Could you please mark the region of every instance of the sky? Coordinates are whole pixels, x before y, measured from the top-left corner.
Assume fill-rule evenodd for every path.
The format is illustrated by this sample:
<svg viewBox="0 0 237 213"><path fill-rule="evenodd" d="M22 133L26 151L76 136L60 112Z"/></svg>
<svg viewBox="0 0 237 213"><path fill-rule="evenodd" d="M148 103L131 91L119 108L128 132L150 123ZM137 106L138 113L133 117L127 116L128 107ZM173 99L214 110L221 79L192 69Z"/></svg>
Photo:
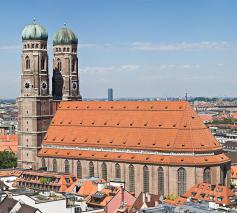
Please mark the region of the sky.
<svg viewBox="0 0 237 213"><path fill-rule="evenodd" d="M237 97L237 0L231 0L132 0L47 0L29 1L9 0L0 2L0 98L16 98L20 92L21 58L21 32L25 25L32 23L33 18L47 29L49 36L48 42L50 69L50 79L52 75L52 62L53 58L52 47L52 35L65 24L78 35L79 41L79 49L78 54L79 62L80 90L83 98L100 98L107 97L107 89L111 87L114 89L114 97L183 97L186 91L191 96L204 96L208 97L225 96Z"/></svg>

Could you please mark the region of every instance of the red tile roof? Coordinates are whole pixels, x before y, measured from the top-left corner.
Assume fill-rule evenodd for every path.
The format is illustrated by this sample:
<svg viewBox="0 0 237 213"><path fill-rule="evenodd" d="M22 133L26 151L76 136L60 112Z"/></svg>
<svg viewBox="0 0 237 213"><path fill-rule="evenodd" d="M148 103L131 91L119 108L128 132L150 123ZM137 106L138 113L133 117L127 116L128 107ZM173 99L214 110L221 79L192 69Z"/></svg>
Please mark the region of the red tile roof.
<svg viewBox="0 0 237 213"><path fill-rule="evenodd" d="M15 153L17 152L18 144L18 139L17 135L0 135L0 151L11 151Z"/></svg>
<svg viewBox="0 0 237 213"><path fill-rule="evenodd" d="M68 102L61 102L48 130L47 134L42 145L74 146L87 147L121 148L145 150L170 151L183 152L209 152L223 149L218 143L196 113L191 107L188 102L181 101L167 102L169 101L143 102L100 102L96 101L88 102L83 102L72 101Z"/></svg>
<svg viewBox="0 0 237 213"><path fill-rule="evenodd" d="M232 205L232 201L235 200L235 193L228 188L229 187L218 185L213 185L206 183L200 183L202 184L197 184L194 186L184 194L183 193L182 197L187 198L191 197L192 199L199 200L212 201L218 204L224 205L227 206Z"/></svg>
<svg viewBox="0 0 237 213"><path fill-rule="evenodd" d="M231 166L231 179L237 179L237 166Z"/></svg>

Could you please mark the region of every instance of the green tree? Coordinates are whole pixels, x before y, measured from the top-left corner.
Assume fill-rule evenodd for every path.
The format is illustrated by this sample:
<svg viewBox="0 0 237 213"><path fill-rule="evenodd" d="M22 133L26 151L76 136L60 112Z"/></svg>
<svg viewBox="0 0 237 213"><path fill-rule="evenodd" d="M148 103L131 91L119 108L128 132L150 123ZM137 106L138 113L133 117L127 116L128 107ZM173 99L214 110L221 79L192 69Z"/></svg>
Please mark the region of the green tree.
<svg viewBox="0 0 237 213"><path fill-rule="evenodd" d="M16 155L12 152L6 151L1 151L0 154L0 169L15 168L17 165L17 159Z"/></svg>

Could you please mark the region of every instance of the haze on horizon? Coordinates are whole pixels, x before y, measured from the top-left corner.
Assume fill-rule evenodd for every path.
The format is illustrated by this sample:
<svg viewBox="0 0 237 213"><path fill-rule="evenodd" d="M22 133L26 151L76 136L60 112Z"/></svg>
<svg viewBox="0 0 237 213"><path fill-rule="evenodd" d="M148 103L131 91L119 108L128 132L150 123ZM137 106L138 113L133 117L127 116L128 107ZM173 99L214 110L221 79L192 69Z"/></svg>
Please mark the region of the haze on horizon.
<svg viewBox="0 0 237 213"><path fill-rule="evenodd" d="M237 96L237 12L237 1L233 0L226 1L222 0L182 0L178 1L166 0L103 0L99 1L91 0L71 0L67 1L57 0L42 0L37 2L28 0L22 1L11 0L1 2L0 13L0 98L16 98L20 92L21 58L21 30L36 17L36 21L44 26L47 30L49 35L48 46L49 51L50 73L52 77L52 36L66 22L68 27L72 29L79 37L79 62L80 88L83 98L102 98L107 96L107 88L114 88L114 97L182 97L187 89L191 96Z"/></svg>

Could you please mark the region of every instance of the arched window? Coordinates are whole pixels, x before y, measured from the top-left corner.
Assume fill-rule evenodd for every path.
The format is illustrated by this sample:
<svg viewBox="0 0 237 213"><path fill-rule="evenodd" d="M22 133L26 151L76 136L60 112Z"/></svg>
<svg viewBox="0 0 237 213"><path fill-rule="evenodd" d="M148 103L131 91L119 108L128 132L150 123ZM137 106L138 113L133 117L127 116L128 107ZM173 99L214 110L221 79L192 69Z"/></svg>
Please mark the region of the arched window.
<svg viewBox="0 0 237 213"><path fill-rule="evenodd" d="M149 168L146 166L144 166L143 169L143 191L145 192L149 192Z"/></svg>
<svg viewBox="0 0 237 213"><path fill-rule="evenodd" d="M94 166L93 162L90 162L89 165L89 177L94 177Z"/></svg>
<svg viewBox="0 0 237 213"><path fill-rule="evenodd" d="M221 166L220 169L220 184L224 186L226 185L225 182L226 184L227 170L227 169L225 165L223 166Z"/></svg>
<svg viewBox="0 0 237 213"><path fill-rule="evenodd" d="M45 158L42 158L42 162L40 163L42 163L42 167L46 167L46 165Z"/></svg>
<svg viewBox="0 0 237 213"><path fill-rule="evenodd" d="M57 59L57 67L60 72L61 70L61 60L59 59Z"/></svg>
<svg viewBox="0 0 237 213"><path fill-rule="evenodd" d="M30 68L30 60L28 56L26 56L25 61L26 65L26 69L29 70Z"/></svg>
<svg viewBox="0 0 237 213"><path fill-rule="evenodd" d="M66 50L66 48L63 48L63 52L67 51Z"/></svg>
<svg viewBox="0 0 237 213"><path fill-rule="evenodd" d="M179 196L185 193L186 191L186 171L185 169L181 167L182 168L179 168L177 172L178 174L178 196Z"/></svg>
<svg viewBox="0 0 237 213"><path fill-rule="evenodd" d="M164 172L162 167L159 167L158 170L158 194L163 195L164 193Z"/></svg>
<svg viewBox="0 0 237 213"><path fill-rule="evenodd" d="M211 183L211 171L209 167L208 167L204 169L203 176L203 182L206 183Z"/></svg>
<svg viewBox="0 0 237 213"><path fill-rule="evenodd" d="M131 192L135 192L135 170L133 165L129 165L129 191Z"/></svg>
<svg viewBox="0 0 237 213"><path fill-rule="evenodd" d="M81 179L82 177L82 171L81 162L79 161L77 161L77 177Z"/></svg>
<svg viewBox="0 0 237 213"><path fill-rule="evenodd" d="M57 172L57 160L55 159L53 159L53 172Z"/></svg>
<svg viewBox="0 0 237 213"><path fill-rule="evenodd" d="M101 166L102 172L102 178L107 181L107 166L105 162L103 162Z"/></svg>
<svg viewBox="0 0 237 213"><path fill-rule="evenodd" d="M68 159L67 161L66 159L64 164L65 166L65 173L70 173L69 163Z"/></svg>
<svg viewBox="0 0 237 213"><path fill-rule="evenodd" d="M41 70L45 70L46 64L45 63L46 61L44 57L42 57L41 60Z"/></svg>
<svg viewBox="0 0 237 213"><path fill-rule="evenodd" d="M121 179L121 169L119 164L117 162L115 165L115 178L117 179Z"/></svg>
<svg viewBox="0 0 237 213"><path fill-rule="evenodd" d="M72 61L72 72L75 72L76 70L76 60L74 58Z"/></svg>

